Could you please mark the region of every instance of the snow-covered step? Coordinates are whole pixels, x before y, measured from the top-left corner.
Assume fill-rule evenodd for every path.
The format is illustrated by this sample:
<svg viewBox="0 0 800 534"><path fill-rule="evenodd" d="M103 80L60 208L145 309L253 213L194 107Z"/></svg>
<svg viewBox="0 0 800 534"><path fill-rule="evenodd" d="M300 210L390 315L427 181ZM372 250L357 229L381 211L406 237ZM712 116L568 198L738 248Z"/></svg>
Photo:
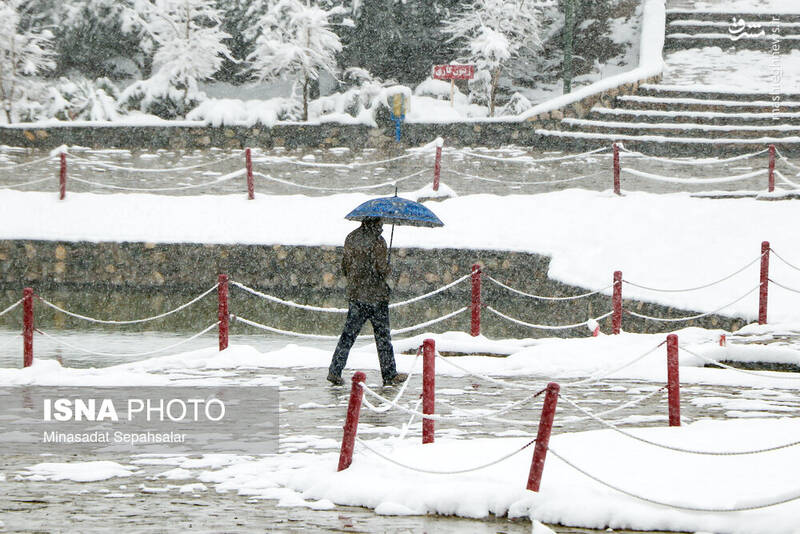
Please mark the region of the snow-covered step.
<svg viewBox="0 0 800 534"><path fill-rule="evenodd" d="M734 11L716 10L674 9L667 9L666 14L666 20L668 25L678 21L689 21L716 22L728 24L732 24L734 18L744 20L747 25L756 23L766 26L772 24L788 25L800 23L800 13L783 13L777 10L739 9Z"/></svg>
<svg viewBox="0 0 800 534"><path fill-rule="evenodd" d="M541 137L540 143L544 146L550 145L564 147L574 146L579 147L604 147L616 141L624 142L629 148L646 147L654 154L672 154L683 153L687 154L738 153L761 150L773 143L787 154L800 154L800 136L746 138L734 137L729 138L693 137L678 135L633 135L612 131L605 133L543 129L536 129L535 133Z"/></svg>
<svg viewBox="0 0 800 534"><path fill-rule="evenodd" d="M745 138L800 136L800 126L783 124L766 126L733 124L729 125L715 125L692 123L679 123L663 122L659 123L647 122L600 121L587 119L567 118L560 122L566 131L578 131L594 133L607 133L611 131L627 135L672 135L679 134L685 137L695 137L720 138L724 137Z"/></svg>
<svg viewBox="0 0 800 534"><path fill-rule="evenodd" d="M800 49L800 35L776 35L768 32L751 34L744 34L735 40L729 33L698 33L673 32L665 34L664 50L688 49L715 46L723 49L756 50L763 50L767 52L772 50L773 45L778 44L778 52L784 54L796 49Z"/></svg>
<svg viewBox="0 0 800 534"><path fill-rule="evenodd" d="M772 113L735 113L713 112L657 110L594 107L585 118L598 121L607 120L656 123L666 122L723 125L735 124L768 126L778 124L785 124L800 125L800 112Z"/></svg>
<svg viewBox="0 0 800 534"><path fill-rule="evenodd" d="M659 84L641 84L637 93L641 96L706 99L713 100L743 100L750 101L773 100L775 95L763 92L755 93L750 90L722 85L681 85ZM800 101L800 93L788 93L784 92L777 94L779 101Z"/></svg>
<svg viewBox="0 0 800 534"><path fill-rule="evenodd" d="M691 19L684 19L672 20L667 23L668 30L676 29L697 30L720 29L728 33L731 29L736 30L739 26L731 19L735 17L738 19L744 20L746 24L754 21L748 20L746 16L740 15L735 15L723 21L715 20ZM775 22L771 21L756 21L761 25L763 29L771 29L777 27L781 33L798 33L790 30L800 30L800 21L796 22L783 22L779 20Z"/></svg>
<svg viewBox="0 0 800 534"><path fill-rule="evenodd" d="M763 100L721 99L660 97L636 95L624 95L616 97L617 104L628 109L653 109L691 111L747 112L768 113L773 111L782 112L800 111L800 101L781 101L777 103L765 98ZM766 97L770 95L762 95Z"/></svg>

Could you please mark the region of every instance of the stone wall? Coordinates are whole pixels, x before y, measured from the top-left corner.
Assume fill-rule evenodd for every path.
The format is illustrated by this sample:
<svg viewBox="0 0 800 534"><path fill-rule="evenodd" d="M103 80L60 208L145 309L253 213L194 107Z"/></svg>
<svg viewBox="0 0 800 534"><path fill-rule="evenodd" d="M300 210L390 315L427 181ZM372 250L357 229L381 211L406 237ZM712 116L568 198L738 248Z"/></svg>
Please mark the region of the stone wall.
<svg viewBox="0 0 800 534"><path fill-rule="evenodd" d="M217 273L227 273L231 279L282 298L325 307L345 307L344 280L340 273L341 247L64 242L44 241L0 241L0 302L12 302L20 297L22 288L28 286L60 306L94 317L126 319L164 313L216 284ZM470 272L474 263L482 265L486 273L509 286L537 295L566 296L583 293L587 289L564 285L547 277L549 258L541 255L503 251L395 249L392 255L393 301L428 293ZM535 300L512 294L484 278L482 294L483 302L506 314L534 324L574 324L610 311L610 298L606 295L554 303ZM287 330L335 334L341 326L341 315L296 310L265 302L232 288L232 313ZM441 316L470 304L470 284L466 281L430 299L394 310L394 322L398 327L416 324ZM491 337L587 336L585 329L545 332L511 324L484 310L482 331ZM215 299L211 295L201 303L160 323L159 328L195 330L208 325L216 317ZM624 301L627 309L655 316L684 316L691 312L633 301ZM76 328L86 325L37 305L37 323ZM672 326L625 317L624 329L631 331L666 331ZM744 323L740 320L714 316L686 324L733 329ZM435 330L469 330L469 314L463 314L431 328ZM20 317L5 316L0 324L17 328ZM603 331L610 331L609 319L602 323Z"/></svg>

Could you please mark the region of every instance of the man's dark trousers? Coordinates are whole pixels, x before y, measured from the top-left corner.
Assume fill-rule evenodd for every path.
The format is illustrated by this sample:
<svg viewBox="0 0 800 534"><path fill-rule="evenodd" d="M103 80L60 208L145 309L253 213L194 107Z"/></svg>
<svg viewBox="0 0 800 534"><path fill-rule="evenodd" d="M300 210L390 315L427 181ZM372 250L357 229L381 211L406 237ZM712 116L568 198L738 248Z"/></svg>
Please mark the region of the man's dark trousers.
<svg viewBox="0 0 800 534"><path fill-rule="evenodd" d="M391 380L396 373L394 354L390 336L388 302L374 303L355 301L350 301L346 322L333 356L329 371L336 376L340 376L346 364L349 352L364 324L369 319L372 324L377 348L382 377L385 383Z"/></svg>

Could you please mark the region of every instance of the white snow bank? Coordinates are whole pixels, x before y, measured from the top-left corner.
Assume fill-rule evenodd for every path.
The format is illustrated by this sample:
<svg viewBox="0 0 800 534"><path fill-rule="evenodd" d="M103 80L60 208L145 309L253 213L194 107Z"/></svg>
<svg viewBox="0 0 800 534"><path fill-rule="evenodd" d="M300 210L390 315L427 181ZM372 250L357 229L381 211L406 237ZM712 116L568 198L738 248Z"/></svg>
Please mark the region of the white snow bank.
<svg viewBox="0 0 800 534"><path fill-rule="evenodd" d="M550 111L563 108L588 97L626 84L632 83L661 74L664 69L663 50L665 35L665 0L643 0L639 64L635 69L606 78L580 89L542 103L533 107L518 118L525 119Z"/></svg>
<svg viewBox="0 0 800 534"><path fill-rule="evenodd" d="M105 480L116 477L129 477L138 469L132 466L124 466L114 461L93 461L91 462L61 463L40 463L26 468L19 476L22 480L35 481L60 481L67 480L77 482L92 482Z"/></svg>
<svg viewBox="0 0 800 534"><path fill-rule="evenodd" d="M794 472L786 467L800 462L800 448L794 447L763 454L743 456L702 456L668 451L639 442L609 430L553 435L539 494L525 490L532 454L531 447L503 462L476 472L456 475L438 475L415 472L396 466L359 447L348 470L336 473L337 453L287 455L255 461L246 461L220 470L203 472L197 477L203 482L215 484L217 491L236 491L245 495L279 498L288 487L299 501L328 500L340 505L363 506L389 513L437 514L479 518L493 514L586 528L647 530L706 531L721 534L795 534L800 505L798 501L764 509L738 513L687 512L643 502L598 484L554 457L552 450L602 480L646 498L689 507L730 508L748 504L765 504L800 491ZM627 429L637 435L653 441L696 450L727 451L753 450L800 440L798 419L707 420L680 427ZM399 442L392 440L370 440L368 444L397 461L423 469L452 470L481 465L523 447L531 438L493 438L462 440L438 439L434 444L420 445L416 439Z"/></svg>
<svg viewBox="0 0 800 534"><path fill-rule="evenodd" d="M395 247L445 248L519 251L551 256L548 276L564 283L592 289L608 287L614 270L622 270L624 279L651 287L669 289L693 287L712 282L731 274L758 257L762 240L767 240L780 255L799 266L800 256L796 252L796 228L800 227L800 213L793 202L765 202L752 199L721 200L693 198L687 193L669 194L627 193L621 197L605 192L573 189L537 195L467 195L429 204L446 226L434 229L405 227L395 229ZM255 200L248 201L245 194L172 197L155 195L70 193L62 202L55 193L4 191L0 191L0 239L213 243L228 244L340 245L355 225L342 217L354 207L372 197L360 193L322 197L257 195ZM756 262L740 274L720 284L696 292L659 293L624 285L623 296L703 312L712 312L754 289L759 281ZM797 295L772 284L769 299L769 320L776 322L800 322ZM770 278L790 288L800 287L800 274L774 258L770 266ZM757 291L723 310L719 313L753 319L757 312ZM503 303L486 303L503 312ZM207 273L210 284L214 282L214 273ZM596 311L597 316L611 308Z"/></svg>

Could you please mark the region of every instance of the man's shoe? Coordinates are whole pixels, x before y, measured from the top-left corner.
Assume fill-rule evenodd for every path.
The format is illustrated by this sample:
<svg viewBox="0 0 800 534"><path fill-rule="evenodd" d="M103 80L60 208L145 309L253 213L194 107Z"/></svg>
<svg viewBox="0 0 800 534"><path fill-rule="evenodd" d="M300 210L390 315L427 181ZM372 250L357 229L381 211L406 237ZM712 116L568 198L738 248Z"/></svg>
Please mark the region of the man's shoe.
<svg viewBox="0 0 800 534"><path fill-rule="evenodd" d="M327 375L327 380L336 386L340 386L344 385L344 381L341 376L329 372L328 377Z"/></svg>
<svg viewBox="0 0 800 534"><path fill-rule="evenodd" d="M408 378L408 374L402 373L396 373L392 378L387 381L384 381L384 386L389 386L403 384Z"/></svg>

